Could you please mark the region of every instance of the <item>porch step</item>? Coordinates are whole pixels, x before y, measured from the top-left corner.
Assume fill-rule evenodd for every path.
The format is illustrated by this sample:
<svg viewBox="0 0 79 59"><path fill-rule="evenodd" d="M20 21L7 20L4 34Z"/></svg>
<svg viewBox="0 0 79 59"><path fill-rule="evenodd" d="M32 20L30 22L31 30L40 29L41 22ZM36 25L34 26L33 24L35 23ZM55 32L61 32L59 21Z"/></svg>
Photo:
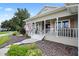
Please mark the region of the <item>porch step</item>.
<svg viewBox="0 0 79 59"><path fill-rule="evenodd" d="M32 36L31 34L31 39L41 40L46 36L43 34L33 34Z"/></svg>

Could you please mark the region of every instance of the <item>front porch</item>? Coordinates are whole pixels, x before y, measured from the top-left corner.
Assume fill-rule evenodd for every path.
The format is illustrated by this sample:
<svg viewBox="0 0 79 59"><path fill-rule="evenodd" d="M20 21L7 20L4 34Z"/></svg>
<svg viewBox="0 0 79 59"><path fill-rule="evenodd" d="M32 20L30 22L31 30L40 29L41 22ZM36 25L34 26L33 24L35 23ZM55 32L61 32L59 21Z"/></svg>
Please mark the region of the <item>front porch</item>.
<svg viewBox="0 0 79 59"><path fill-rule="evenodd" d="M72 5L70 6L66 6L58 8L54 10L52 8L52 11L48 10L50 11L43 14L37 14L37 15L26 20L28 24L29 23L33 25L30 27L32 27L31 31L29 28L30 31L28 31L30 35L31 34L38 34L42 35L40 34L45 35L45 39L47 40L56 42L64 44L73 46L77 46L78 48L78 31L79 33L78 28L78 23L79 25L78 17L78 13L79 15L78 11L78 7L79 9L78 5Z"/></svg>
<svg viewBox="0 0 79 59"><path fill-rule="evenodd" d="M33 34L42 34L43 35L44 34L45 35L45 39L48 40L61 43L74 46L78 46L78 42L77 44L78 38L78 29L77 25L78 23L77 24L78 18L77 20L77 15L71 15L69 16L61 17L47 20L36 22L32 23L33 29L30 33Z"/></svg>

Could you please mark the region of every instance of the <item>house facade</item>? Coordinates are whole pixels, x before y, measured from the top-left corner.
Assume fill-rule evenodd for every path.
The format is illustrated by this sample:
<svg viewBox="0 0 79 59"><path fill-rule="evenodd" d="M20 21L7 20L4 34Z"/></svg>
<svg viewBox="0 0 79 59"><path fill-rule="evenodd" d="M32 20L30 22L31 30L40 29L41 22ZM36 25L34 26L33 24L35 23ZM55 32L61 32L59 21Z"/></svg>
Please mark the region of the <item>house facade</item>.
<svg viewBox="0 0 79 59"><path fill-rule="evenodd" d="M74 46L78 46L78 4L64 4L66 5L62 7L44 6L44 8L42 8L40 12L35 16L27 19L25 20L26 22L26 24L24 28L25 28L27 33L30 35L33 34L31 35L36 34L45 35L45 40L53 41L56 42L68 45Z"/></svg>

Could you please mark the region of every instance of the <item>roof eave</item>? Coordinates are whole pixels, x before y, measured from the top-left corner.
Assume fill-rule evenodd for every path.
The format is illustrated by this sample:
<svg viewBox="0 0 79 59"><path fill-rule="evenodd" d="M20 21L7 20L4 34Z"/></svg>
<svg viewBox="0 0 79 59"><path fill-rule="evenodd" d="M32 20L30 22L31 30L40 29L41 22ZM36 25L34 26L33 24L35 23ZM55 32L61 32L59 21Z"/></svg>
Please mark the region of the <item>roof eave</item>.
<svg viewBox="0 0 79 59"><path fill-rule="evenodd" d="M25 19L26 21L29 20L35 19L39 17L40 17L53 13L57 12L61 10L63 10L69 7L77 6L78 5L74 5L72 6L68 6L60 7L52 11L47 12L49 13L40 14L42 15L37 15L27 19Z"/></svg>

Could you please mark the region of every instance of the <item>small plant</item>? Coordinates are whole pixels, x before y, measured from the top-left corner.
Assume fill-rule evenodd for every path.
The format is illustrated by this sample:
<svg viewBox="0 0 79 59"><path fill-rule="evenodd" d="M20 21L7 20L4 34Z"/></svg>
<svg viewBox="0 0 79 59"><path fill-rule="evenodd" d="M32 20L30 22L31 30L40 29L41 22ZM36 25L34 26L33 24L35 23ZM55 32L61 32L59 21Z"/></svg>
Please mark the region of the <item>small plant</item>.
<svg viewBox="0 0 79 59"><path fill-rule="evenodd" d="M16 30L12 35L14 36L19 35L19 34Z"/></svg>
<svg viewBox="0 0 79 59"><path fill-rule="evenodd" d="M14 36L16 36L16 33L11 34Z"/></svg>

